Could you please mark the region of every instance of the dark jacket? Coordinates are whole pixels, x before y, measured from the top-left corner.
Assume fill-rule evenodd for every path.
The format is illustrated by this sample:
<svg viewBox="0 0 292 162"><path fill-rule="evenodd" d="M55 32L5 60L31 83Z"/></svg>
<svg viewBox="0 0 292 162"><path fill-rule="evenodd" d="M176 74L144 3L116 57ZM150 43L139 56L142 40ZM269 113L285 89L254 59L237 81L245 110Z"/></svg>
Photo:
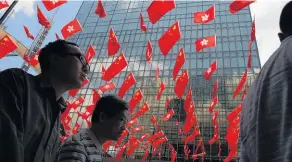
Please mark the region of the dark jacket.
<svg viewBox="0 0 292 162"><path fill-rule="evenodd" d="M51 162L54 160L57 150L60 145L59 137L60 129L60 112L66 108L66 103L63 98L57 101L56 100L55 91L51 86L40 81L41 76L33 76L20 69L8 69L0 73L0 161L11 162Z"/></svg>

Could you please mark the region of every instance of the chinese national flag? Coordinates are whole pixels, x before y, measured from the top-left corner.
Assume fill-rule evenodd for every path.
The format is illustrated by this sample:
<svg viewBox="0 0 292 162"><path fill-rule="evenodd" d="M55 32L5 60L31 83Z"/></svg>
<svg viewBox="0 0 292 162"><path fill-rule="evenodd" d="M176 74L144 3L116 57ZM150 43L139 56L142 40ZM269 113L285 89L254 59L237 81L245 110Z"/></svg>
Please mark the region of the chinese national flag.
<svg viewBox="0 0 292 162"><path fill-rule="evenodd" d="M186 98L184 102L184 108L187 115L189 113L189 109L191 104L192 98L192 90L193 89L189 88L187 93Z"/></svg>
<svg viewBox="0 0 292 162"><path fill-rule="evenodd" d="M118 95L119 97L123 98L125 94L136 82L136 80L132 72L131 72L124 81L122 85L119 90Z"/></svg>
<svg viewBox="0 0 292 162"><path fill-rule="evenodd" d="M0 59L4 57L11 52L12 52L18 48L16 44L13 41L8 35L5 35L0 41Z"/></svg>
<svg viewBox="0 0 292 162"><path fill-rule="evenodd" d="M158 41L158 42L160 49L164 56L166 56L171 49L180 38L181 36L181 34L179 26L179 21L176 21L160 38Z"/></svg>
<svg viewBox="0 0 292 162"><path fill-rule="evenodd" d="M72 108L75 109L77 109L80 105L81 107L81 104L86 100L84 98L80 96L81 97L78 97L75 101L71 103Z"/></svg>
<svg viewBox="0 0 292 162"><path fill-rule="evenodd" d="M163 120L164 121L168 121L174 114L174 110L172 109L164 115Z"/></svg>
<svg viewBox="0 0 292 162"><path fill-rule="evenodd" d="M183 66L185 62L185 59L184 50L185 49L181 48L176 58L176 62L173 70L173 80L175 80L177 75L179 71Z"/></svg>
<svg viewBox="0 0 292 162"><path fill-rule="evenodd" d="M156 77L157 82L159 78L160 69L159 71L159 66L157 64L155 79Z"/></svg>
<svg viewBox="0 0 292 162"><path fill-rule="evenodd" d="M141 12L140 15L140 27L143 32L146 32L147 31L147 27L146 26Z"/></svg>
<svg viewBox="0 0 292 162"><path fill-rule="evenodd" d="M2 0L1 2L0 0L0 10L4 8L9 7L9 5L6 0Z"/></svg>
<svg viewBox="0 0 292 162"><path fill-rule="evenodd" d="M102 77L103 77L106 71L106 70L103 64L101 66L101 73Z"/></svg>
<svg viewBox="0 0 292 162"><path fill-rule="evenodd" d="M239 11L246 7L256 1L254 0L234 0L230 5L229 7L229 11L233 14L234 14Z"/></svg>
<svg viewBox="0 0 292 162"><path fill-rule="evenodd" d="M160 86L158 90L158 92L156 98L158 100L160 100L160 98L165 88L165 86L164 82L161 82Z"/></svg>
<svg viewBox="0 0 292 162"><path fill-rule="evenodd" d="M45 7L48 11L50 11L68 2L66 1L68 0L42 0L43 3Z"/></svg>
<svg viewBox="0 0 292 162"><path fill-rule="evenodd" d="M149 39L148 41L146 51L146 53L145 58L146 56L146 61L150 63L152 58L152 45Z"/></svg>
<svg viewBox="0 0 292 162"><path fill-rule="evenodd" d="M253 45L252 44L255 40L255 35L256 37L255 32L255 20L254 18L252 25L251 31L250 38L249 46Z"/></svg>
<svg viewBox="0 0 292 162"><path fill-rule="evenodd" d="M216 45L216 35L212 35L212 36L202 38L195 41L196 51L198 52L206 48L215 47Z"/></svg>
<svg viewBox="0 0 292 162"><path fill-rule="evenodd" d="M236 97L244 86L246 82L247 78L247 70L245 70L244 74L243 74L239 83L235 90L233 95L233 99Z"/></svg>
<svg viewBox="0 0 292 162"><path fill-rule="evenodd" d="M120 48L120 45L118 40L113 29L114 28L110 28L110 33L108 41L108 56L112 56L116 54Z"/></svg>
<svg viewBox="0 0 292 162"><path fill-rule="evenodd" d="M177 79L174 91L175 91L176 95L180 98L182 98L183 95L186 87L189 81L189 77L188 70L184 70L184 71L181 76Z"/></svg>
<svg viewBox="0 0 292 162"><path fill-rule="evenodd" d="M77 93L79 90L80 89L72 89L74 90L69 90L69 94L71 97L75 97ZM83 87L90 82L89 81L87 78L82 82L82 86L80 87Z"/></svg>
<svg viewBox="0 0 292 162"><path fill-rule="evenodd" d="M25 26L24 27L25 32L27 36L27 37L33 40L34 40L34 36L30 33L29 29Z"/></svg>
<svg viewBox="0 0 292 162"><path fill-rule="evenodd" d="M90 44L87 50L85 55L85 59L86 59L89 64L90 62L94 56L95 54L95 50L91 44Z"/></svg>
<svg viewBox="0 0 292 162"><path fill-rule="evenodd" d="M203 24L207 23L215 19L215 5L213 5L207 10L202 12L198 12L194 13L194 23Z"/></svg>
<svg viewBox="0 0 292 162"><path fill-rule="evenodd" d="M138 111L133 118L138 118L142 115L149 111L150 109L147 103L144 103L144 104Z"/></svg>
<svg viewBox="0 0 292 162"><path fill-rule="evenodd" d="M78 133L79 127L80 129L80 124L76 123L72 131L72 133L73 135Z"/></svg>
<svg viewBox="0 0 292 162"><path fill-rule="evenodd" d="M143 95L140 89L138 89L130 100L129 102L130 112L132 114L134 110L134 109L143 97Z"/></svg>
<svg viewBox="0 0 292 162"><path fill-rule="evenodd" d="M100 86L99 89L100 90L104 93L104 92L109 91L116 88L115 84L112 82L110 82L105 85Z"/></svg>
<svg viewBox="0 0 292 162"><path fill-rule="evenodd" d="M207 68L204 73L204 77L207 81L208 80L210 79L212 74L217 70L217 60L215 60L208 69Z"/></svg>
<svg viewBox="0 0 292 162"><path fill-rule="evenodd" d="M66 39L71 36L82 30L82 27L79 22L78 19L75 19L65 25L62 29L61 32L64 38L65 39Z"/></svg>
<svg viewBox="0 0 292 162"><path fill-rule="evenodd" d="M251 61L252 57L252 54L251 47L248 54L248 60L247 67L250 68L251 68L251 64L252 60Z"/></svg>
<svg viewBox="0 0 292 162"><path fill-rule="evenodd" d="M40 50L39 50L31 57L30 64L30 65L34 67L39 64L38 58L39 56Z"/></svg>
<svg viewBox="0 0 292 162"><path fill-rule="evenodd" d="M110 66L105 72L102 78L102 80L106 81L110 81L113 78L125 68L128 64L128 63L123 53L121 53L118 57L118 58L114 60L114 61Z"/></svg>
<svg viewBox="0 0 292 162"><path fill-rule="evenodd" d="M44 14L39 7L38 5L37 7L37 15L39 24L40 24L46 28L50 28L51 26L51 24L49 20Z"/></svg>
<svg viewBox="0 0 292 162"><path fill-rule="evenodd" d="M60 38L58 34L56 33L55 32L56 39L59 40L60 40Z"/></svg>
<svg viewBox="0 0 292 162"><path fill-rule="evenodd" d="M160 20L164 15L170 11L175 8L175 1L173 0L166 0L168 1L162 0L153 0L149 7L148 7L147 11L149 19L152 24L154 24Z"/></svg>
<svg viewBox="0 0 292 162"><path fill-rule="evenodd" d="M98 3L96 8L95 13L96 14L101 18L103 18L107 15L105 11L104 7L101 1L102 0L98 0Z"/></svg>

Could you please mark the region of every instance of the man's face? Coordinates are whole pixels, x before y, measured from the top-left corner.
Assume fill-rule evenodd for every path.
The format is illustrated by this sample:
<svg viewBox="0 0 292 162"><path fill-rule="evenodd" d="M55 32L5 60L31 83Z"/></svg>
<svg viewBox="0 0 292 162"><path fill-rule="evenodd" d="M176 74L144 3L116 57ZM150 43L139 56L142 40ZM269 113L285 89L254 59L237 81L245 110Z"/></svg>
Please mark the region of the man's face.
<svg viewBox="0 0 292 162"><path fill-rule="evenodd" d="M88 67L83 64L87 62L82 62L80 58L82 54L79 48L73 45L68 44L64 49L61 49L60 55L57 60L52 63L55 72L55 76L64 84L64 83L71 89L75 89L80 88L82 83L86 77L86 76L89 70Z"/></svg>
<svg viewBox="0 0 292 162"><path fill-rule="evenodd" d="M105 127L106 132L106 137L108 140L112 140L116 141L121 135L122 133L126 128L126 124L130 119L130 114L128 110L125 110L123 111L115 116L115 117L110 118L106 121L104 125Z"/></svg>

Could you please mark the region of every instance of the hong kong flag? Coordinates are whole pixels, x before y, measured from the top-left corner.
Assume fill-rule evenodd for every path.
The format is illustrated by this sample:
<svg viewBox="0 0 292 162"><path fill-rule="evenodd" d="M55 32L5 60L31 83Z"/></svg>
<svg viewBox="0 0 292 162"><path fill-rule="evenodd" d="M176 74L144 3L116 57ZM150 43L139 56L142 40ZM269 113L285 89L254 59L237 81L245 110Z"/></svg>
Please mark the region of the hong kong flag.
<svg viewBox="0 0 292 162"><path fill-rule="evenodd" d="M30 61L30 65L34 67L39 64L38 58L39 56L40 50L39 50L31 57Z"/></svg>
<svg viewBox="0 0 292 162"><path fill-rule="evenodd" d="M107 14L106 13L103 5L101 1L102 0L98 0L98 4L96 10L95 9L95 14L97 14L100 18L104 18Z"/></svg>
<svg viewBox="0 0 292 162"><path fill-rule="evenodd" d="M158 41L158 42L160 49L164 56L166 56L168 53L176 43L177 42L178 42L181 36L180 28L179 25L179 21L176 21L160 38Z"/></svg>
<svg viewBox="0 0 292 162"><path fill-rule="evenodd" d="M108 69L107 69L102 77L102 80L106 81L110 81L113 78L125 68L128 64L128 63L123 53L121 53L118 57L118 58L114 60Z"/></svg>
<svg viewBox="0 0 292 162"><path fill-rule="evenodd" d="M71 36L81 31L82 31L82 27L79 22L78 19L75 19L73 20L67 24L62 28L61 32L64 38L65 39L66 39Z"/></svg>
<svg viewBox="0 0 292 162"><path fill-rule="evenodd" d="M148 7L147 11L149 19L152 24L154 24L160 20L164 15L170 11L175 8L175 1L173 0L153 0L149 7Z"/></svg>
<svg viewBox="0 0 292 162"><path fill-rule="evenodd" d="M144 104L138 111L133 118L134 120L134 118L138 118L142 115L149 111L150 109L147 103L144 103Z"/></svg>
<svg viewBox="0 0 292 162"><path fill-rule="evenodd" d="M120 48L120 45L118 40L113 29L114 28L110 28L110 32L108 42L108 56L112 56L116 54Z"/></svg>
<svg viewBox="0 0 292 162"><path fill-rule="evenodd" d="M68 0L42 0L43 3L45 7L48 11L50 11L68 2L66 1Z"/></svg>
<svg viewBox="0 0 292 162"><path fill-rule="evenodd" d="M165 88L165 86L164 82L161 82L160 86L158 90L158 92L156 98L158 100L160 100L160 98Z"/></svg>
<svg viewBox="0 0 292 162"><path fill-rule="evenodd" d="M140 15L140 27L143 32L146 32L147 31L147 27L146 26L141 12Z"/></svg>
<svg viewBox="0 0 292 162"><path fill-rule="evenodd" d="M138 103L142 100L143 96L143 94L141 90L139 89L138 89L130 100L129 102L130 112L132 114L134 110Z"/></svg>
<svg viewBox="0 0 292 162"><path fill-rule="evenodd" d="M1 2L0 0L0 10L4 8L9 7L9 5L6 0L2 0Z"/></svg>
<svg viewBox="0 0 292 162"><path fill-rule="evenodd" d="M95 51L94 47L90 44L86 52L85 57L88 63L90 63L90 62L94 56L95 55Z"/></svg>
<svg viewBox="0 0 292 162"><path fill-rule="evenodd" d="M150 40L148 40L146 51L146 56L145 54L146 60L146 61L150 63L152 58L152 46Z"/></svg>
<svg viewBox="0 0 292 162"><path fill-rule="evenodd" d="M207 81L208 80L210 79L212 74L217 70L217 60L215 60L208 69L207 68L204 73L204 77Z"/></svg>
<svg viewBox="0 0 292 162"><path fill-rule="evenodd" d="M238 85L234 91L233 98L234 99L239 93L244 86L246 82L247 78L247 70L245 70L245 71L241 77L241 79Z"/></svg>
<svg viewBox="0 0 292 162"><path fill-rule="evenodd" d="M51 26L51 24L49 20L44 14L39 7L38 5L37 7L37 15L39 24L40 24L46 28L50 28Z"/></svg>
<svg viewBox="0 0 292 162"><path fill-rule="evenodd" d="M131 72L124 81L120 89L119 88L118 97L119 95L122 99L123 98L125 94L136 82L136 80L132 72Z"/></svg>
<svg viewBox="0 0 292 162"><path fill-rule="evenodd" d="M257 0L234 0L230 5L229 7L229 11L233 14L234 14L246 7L255 2Z"/></svg>
<svg viewBox="0 0 292 162"><path fill-rule="evenodd" d="M252 25L250 36L250 37L249 48L255 40L256 35L255 34L255 20L254 18Z"/></svg>
<svg viewBox="0 0 292 162"><path fill-rule="evenodd" d="M204 24L209 22L215 19L215 5L213 5L207 10L202 12L198 12L194 13L194 21L195 23Z"/></svg>
<svg viewBox="0 0 292 162"><path fill-rule="evenodd" d="M198 52L206 48L215 47L216 45L216 35L212 35L212 36L202 38L195 41L196 51Z"/></svg>
<svg viewBox="0 0 292 162"><path fill-rule="evenodd" d="M180 98L182 98L183 95L186 87L189 81L189 77L188 70L184 70L184 71L181 76L177 79L174 91L175 91L176 95Z"/></svg>
<svg viewBox="0 0 292 162"><path fill-rule="evenodd" d="M76 95L79 90L80 89L76 89L72 90L69 90L69 94L71 97L75 97ZM82 82L82 86L80 87L83 87L90 82L89 81L87 78Z"/></svg>
<svg viewBox="0 0 292 162"><path fill-rule="evenodd" d="M173 80L175 80L178 73L183 66L185 62L185 59L184 50L185 49L181 48L176 58L175 67L174 65L173 74Z"/></svg>
<svg viewBox="0 0 292 162"><path fill-rule="evenodd" d="M99 91L100 89L104 94L104 92L112 90L116 88L115 84L112 82L108 82L108 83L99 87Z"/></svg>
<svg viewBox="0 0 292 162"><path fill-rule="evenodd" d="M7 35L3 37L0 41L0 59L4 57L11 52L12 52L17 49L17 46L16 45L11 38Z"/></svg>

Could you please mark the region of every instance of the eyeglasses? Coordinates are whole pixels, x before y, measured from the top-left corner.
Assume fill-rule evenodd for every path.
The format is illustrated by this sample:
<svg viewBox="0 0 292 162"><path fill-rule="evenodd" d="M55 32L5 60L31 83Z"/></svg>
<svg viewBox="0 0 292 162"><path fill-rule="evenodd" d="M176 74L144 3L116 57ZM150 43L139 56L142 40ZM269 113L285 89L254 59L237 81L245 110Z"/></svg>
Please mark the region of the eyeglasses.
<svg viewBox="0 0 292 162"><path fill-rule="evenodd" d="M87 67L89 72L90 67L85 57L81 54L66 53L65 54L67 55L74 56L78 58L84 67L85 65L86 69Z"/></svg>

